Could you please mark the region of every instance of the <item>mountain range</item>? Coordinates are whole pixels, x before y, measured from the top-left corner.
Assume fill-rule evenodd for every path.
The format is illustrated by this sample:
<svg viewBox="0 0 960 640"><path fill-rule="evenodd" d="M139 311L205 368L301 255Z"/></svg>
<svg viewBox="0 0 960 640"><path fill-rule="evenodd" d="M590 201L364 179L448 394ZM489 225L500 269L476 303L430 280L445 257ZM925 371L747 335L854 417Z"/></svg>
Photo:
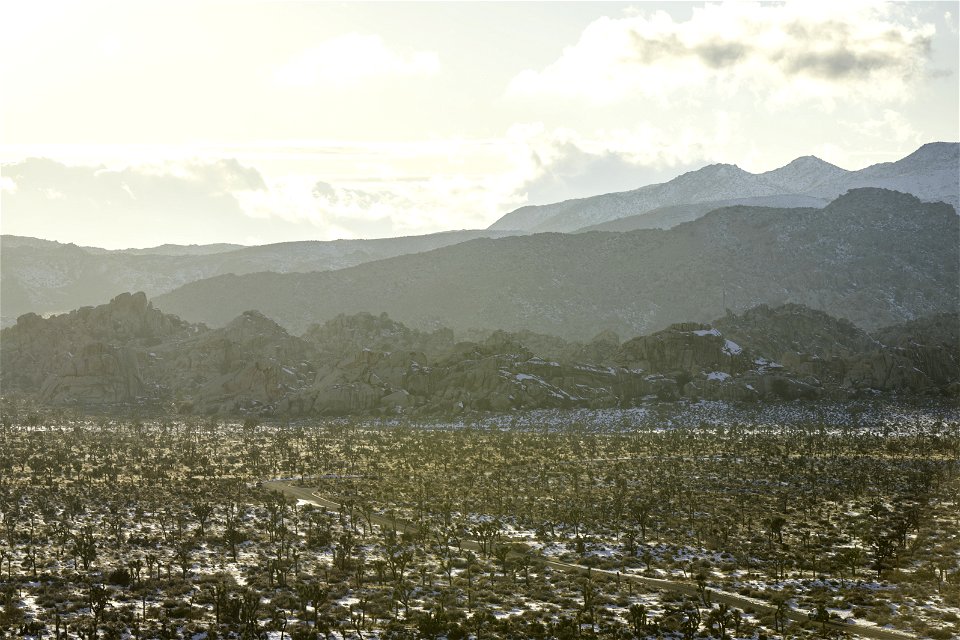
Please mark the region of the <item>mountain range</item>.
<svg viewBox="0 0 960 640"><path fill-rule="evenodd" d="M667 228L696 218L716 208L740 204L758 206L796 207L801 206L822 207L850 189L876 187L910 193L927 202L944 201L957 209L960 205L960 143L935 142L926 144L898 161L872 165L857 171L848 171L813 156L800 157L777 169L754 175L732 164L714 164L684 174L665 183L649 185L630 191L606 194L545 205L521 207L503 216L489 227L495 230L521 230L529 232L571 232L581 230L625 231L643 228Z"/></svg>
<svg viewBox="0 0 960 640"><path fill-rule="evenodd" d="M551 339L535 348L536 335L495 331L479 341L456 341L450 328L419 332L381 314L340 315L295 337L258 311L246 311L218 330L187 322L154 308L143 293L120 295L107 304L48 318L27 314L0 334L0 382L7 398L91 410L129 410L187 414L292 416L370 414L454 415L473 411L581 407L626 407L652 400L717 399L742 401L807 398L843 399L867 394L956 395L960 391L956 313L936 315L869 334L850 323L800 305L754 308L740 315L728 314L711 324L678 323L654 333L624 341L607 331L584 343Z"/></svg>
<svg viewBox="0 0 960 640"><path fill-rule="evenodd" d="M957 207L958 143L929 143L898 162L878 164L852 173L808 155L781 168L755 176L732 165L710 165L663 184L540 207L525 207L505 216L488 230L459 231L391 239L289 242L253 247L225 244L197 245L165 245L143 249L109 250L8 235L0 236L0 326L9 326L24 312L55 313L78 307L101 304L122 291L145 291L151 298L195 281L228 274L240 275L261 272L287 273L337 270L377 260L432 250L479 238L497 238L525 233L508 227L522 227L535 230L613 231L620 232L649 228L666 229L701 217L714 210L734 206L773 208L820 208L852 186L868 185L890 187L926 200L942 200ZM732 291L737 308L744 306ZM634 330L647 325L632 323ZM516 255L507 261L523 261Z"/></svg>
<svg viewBox="0 0 960 640"><path fill-rule="evenodd" d="M606 328L623 335L640 335L680 321L708 322L730 310L740 311L761 304L800 303L849 320L869 330L935 313L957 311L960 292L960 219L951 205L923 202L909 194L870 188L851 191L822 208L779 209L738 206L713 211L699 219L666 230L650 229L622 233L540 234L492 239L478 239L417 254L410 254L329 272L226 275L190 283L153 299L160 307L187 320L221 327L247 309L267 309L276 321L294 334L342 313L381 312L420 330L444 325L458 332L474 328L498 328L510 331L530 330L584 341Z"/></svg>
<svg viewBox="0 0 960 640"><path fill-rule="evenodd" d="M50 405L210 414L287 416L380 414L451 415L474 411L572 407L625 407L655 399L753 400L811 398L843 399L872 393L960 397L960 218L958 214L958 143L933 143L898 161L850 172L808 155L773 171L753 175L733 165L712 165L657 186L514 211L488 229L403 238L284 243L254 247L220 244L109 250L7 235L0 238L0 300L4 326L0 336L0 386L5 396Z"/></svg>
<svg viewBox="0 0 960 640"><path fill-rule="evenodd" d="M4 234L0 240L0 295L3 326L9 326L23 313L58 313L82 306L99 304L124 291L143 291L151 296L170 291L186 283L227 273L242 274L264 271L283 273L338 269L388 257L424 251L481 237L501 237L512 232L480 231L453 231L427 235L384 239L291 242L249 247L227 244L199 245L167 245L146 249L107 250Z"/></svg>

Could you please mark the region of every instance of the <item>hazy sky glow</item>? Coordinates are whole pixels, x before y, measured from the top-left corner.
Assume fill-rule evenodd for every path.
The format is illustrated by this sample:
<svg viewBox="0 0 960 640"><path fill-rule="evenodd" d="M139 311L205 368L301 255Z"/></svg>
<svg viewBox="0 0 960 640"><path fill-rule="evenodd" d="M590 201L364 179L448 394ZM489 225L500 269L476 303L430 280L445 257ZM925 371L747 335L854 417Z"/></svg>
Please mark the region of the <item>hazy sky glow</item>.
<svg viewBox="0 0 960 640"><path fill-rule="evenodd" d="M808 153L850 169L899 158L926 142L958 139L958 3L859 4L850 2L777 4L595 3L436 3L4 2L0 4L2 232L112 248L177 243L238 242L248 244L289 240L408 235L450 229L484 227L517 206L640 187L713 162L730 162L752 171L769 170Z"/></svg>

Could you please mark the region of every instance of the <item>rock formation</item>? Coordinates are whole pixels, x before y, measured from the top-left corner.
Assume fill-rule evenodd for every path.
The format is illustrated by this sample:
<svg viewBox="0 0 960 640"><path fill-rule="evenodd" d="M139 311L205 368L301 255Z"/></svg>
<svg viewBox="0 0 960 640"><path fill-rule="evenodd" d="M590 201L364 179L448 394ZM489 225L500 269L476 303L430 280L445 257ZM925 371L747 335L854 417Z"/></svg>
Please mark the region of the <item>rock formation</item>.
<svg viewBox="0 0 960 640"><path fill-rule="evenodd" d="M390 414L437 415L546 408L629 406L648 401L685 398L745 401L843 397L868 391L907 394L956 393L958 374L956 315L943 315L885 329L874 338L850 323L798 305L760 307L707 324L683 323L620 343L617 335L604 331L585 345L532 333L478 332L477 340L455 342L451 330L415 331L382 315L341 316L310 329L304 338L295 337L258 311L247 311L221 329L190 325L154 309L142 294L125 294L104 305L46 319L28 314L0 335L0 380L4 394L26 394L47 405L70 405L103 411L128 405L194 414L301 416Z"/></svg>

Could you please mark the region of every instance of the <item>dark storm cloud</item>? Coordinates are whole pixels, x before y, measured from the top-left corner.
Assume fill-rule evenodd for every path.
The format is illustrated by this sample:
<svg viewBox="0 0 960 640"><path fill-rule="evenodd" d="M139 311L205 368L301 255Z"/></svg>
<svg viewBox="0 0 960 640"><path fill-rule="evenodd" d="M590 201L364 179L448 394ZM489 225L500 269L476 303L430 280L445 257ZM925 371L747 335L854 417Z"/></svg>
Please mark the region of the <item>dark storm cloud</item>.
<svg viewBox="0 0 960 640"><path fill-rule="evenodd" d="M891 72L901 75L912 73L915 59L930 57L932 36L916 36L908 38L898 29L889 29L869 42L858 41L852 36L850 24L837 21L828 21L814 25L795 22L785 26L784 31L794 40L791 47L774 53L769 57L788 74L801 74L831 80L840 80L857 77L865 77L878 72ZM906 51L913 55L903 55Z"/></svg>
<svg viewBox="0 0 960 640"><path fill-rule="evenodd" d="M878 71L890 69L895 70L902 66L899 56L874 52L857 53L842 48L830 51L811 51L799 52L783 57L781 64L785 71L791 74L802 73L831 80L837 80L857 76L865 76Z"/></svg>
<svg viewBox="0 0 960 640"><path fill-rule="evenodd" d="M684 44L676 34L662 34L655 37L647 36L633 31L631 35L632 51L628 61L646 65L654 65L663 59L687 56L696 56L706 65L714 69L718 69L736 64L751 52L751 47L743 43L719 38L691 45Z"/></svg>
<svg viewBox="0 0 960 640"><path fill-rule="evenodd" d="M716 40L711 42L704 43L696 47L695 51L699 58L708 66L715 69L731 66L739 62L743 59L751 52L751 48L739 42L733 42Z"/></svg>
<svg viewBox="0 0 960 640"><path fill-rule="evenodd" d="M682 39L675 33L641 33L635 30L630 31L630 49L623 62L652 66L671 58L694 57L711 69L717 70L735 66L752 56L775 64L787 75L805 75L833 81L866 76L880 72L892 72L903 76L914 71L915 60L930 57L932 36L908 35L893 27L867 41L858 39L849 23L834 20L815 23L796 21L782 26L782 34L788 37L786 46L768 50L747 42L759 36L763 25L753 25L756 33L749 32L738 39L702 34L696 37Z"/></svg>

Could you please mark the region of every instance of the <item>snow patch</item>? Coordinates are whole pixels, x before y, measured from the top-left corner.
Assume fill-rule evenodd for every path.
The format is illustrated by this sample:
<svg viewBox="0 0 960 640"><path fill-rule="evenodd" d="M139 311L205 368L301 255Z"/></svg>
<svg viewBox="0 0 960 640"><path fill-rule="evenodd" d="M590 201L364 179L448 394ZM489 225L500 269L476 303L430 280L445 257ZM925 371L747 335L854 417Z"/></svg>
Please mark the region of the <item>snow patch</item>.
<svg viewBox="0 0 960 640"><path fill-rule="evenodd" d="M742 348L736 343L726 338L723 351L729 355L738 355L742 352Z"/></svg>

